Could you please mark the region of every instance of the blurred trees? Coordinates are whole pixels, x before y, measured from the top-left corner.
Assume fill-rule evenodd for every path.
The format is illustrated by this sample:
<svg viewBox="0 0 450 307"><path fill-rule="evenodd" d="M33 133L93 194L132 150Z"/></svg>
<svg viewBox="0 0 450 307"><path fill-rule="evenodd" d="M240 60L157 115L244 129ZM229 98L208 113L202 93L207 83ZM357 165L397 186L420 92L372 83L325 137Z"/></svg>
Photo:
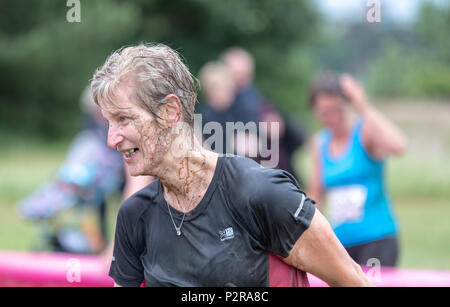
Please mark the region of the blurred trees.
<svg viewBox="0 0 450 307"><path fill-rule="evenodd" d="M114 48L126 43L137 29L137 21L140 17L139 10L129 4L109 1L82 1L81 23L68 23L66 19L66 1L43 0L39 1L17 0L0 2L1 17L0 44L1 93L0 98L1 105L0 119L1 131L8 133L32 133L49 137L61 136L76 129L79 117L79 95L88 82L94 70Z"/></svg>
<svg viewBox="0 0 450 307"><path fill-rule="evenodd" d="M450 98L450 5L437 6L431 2L424 2L416 19L412 24L398 24L389 19L382 17L381 23L369 23L365 20L352 23L340 23L322 22L321 35L310 47L313 51L315 61L319 66L321 70L330 70L340 72L350 72L363 80L372 97Z"/></svg>
<svg viewBox="0 0 450 307"><path fill-rule="evenodd" d="M304 97L304 91L313 69L307 53L301 48L311 40L317 25L317 15L309 1L293 0L274 1L270 0L215 1L203 0L138 0L134 1L112 0L81 1L81 23L68 23L66 19L66 1L46 0L35 1L23 0L7 0L0 2L0 113L0 132L13 134L30 133L51 138L69 135L75 133L80 113L78 103L80 94L95 70L112 51L122 46L143 42L162 42L176 49L183 55L194 75L206 61L217 58L224 49L230 46L239 45L249 49L255 55L257 66L256 78L264 93L285 108L291 107L297 110L303 107L298 97Z"/></svg>
<svg viewBox="0 0 450 307"><path fill-rule="evenodd" d="M412 34L413 44L408 44L401 41L392 40L388 42L380 54L375 60L368 73L367 78L371 91L379 96L396 96L442 98L450 98L450 10L434 6L430 3L424 3L417 20L413 25Z"/></svg>
<svg viewBox="0 0 450 307"><path fill-rule="evenodd" d="M296 115L305 114L307 89L309 82L319 69L351 72L364 81L373 96L413 96L450 97L450 91L450 14L450 10L427 3L423 6L415 23L409 27L400 26L383 19L380 23L333 23L316 13L314 0L235 0L223 1L201 0L97 0L93 1L81 0L81 23L70 23L65 19L68 8L65 0L2 0L0 7L0 134L32 133L50 138L72 135L76 131L80 113L78 97L96 69L112 51L122 46L145 42L162 42L176 49L183 55L194 75L205 62L217 58L226 47L240 45L251 51L256 59L256 82L264 94L284 110Z"/></svg>

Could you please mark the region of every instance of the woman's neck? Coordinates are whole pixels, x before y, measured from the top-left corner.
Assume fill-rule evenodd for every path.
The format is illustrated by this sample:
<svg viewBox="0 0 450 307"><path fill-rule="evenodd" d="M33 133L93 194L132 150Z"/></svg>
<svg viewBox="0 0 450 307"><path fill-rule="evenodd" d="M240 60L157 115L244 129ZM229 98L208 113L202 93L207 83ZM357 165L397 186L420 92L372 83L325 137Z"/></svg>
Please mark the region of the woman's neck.
<svg viewBox="0 0 450 307"><path fill-rule="evenodd" d="M350 133L352 124L350 120L346 120L345 123L344 123L336 129L333 129L332 131L332 135L334 139L339 140L346 140L348 137Z"/></svg>
<svg viewBox="0 0 450 307"><path fill-rule="evenodd" d="M186 148L185 152L180 152L175 155L169 151L160 170L156 176L162 183L164 197L169 204L180 211L186 212L192 210L200 201L203 197L212 180L217 163L218 155L201 147L201 144L194 138L191 147L177 143L182 148Z"/></svg>
<svg viewBox="0 0 450 307"><path fill-rule="evenodd" d="M345 125L344 123L339 129L332 130L332 137L329 149L329 152L332 157L337 157L341 155L349 145L350 139L349 140L351 129L351 124L348 120Z"/></svg>

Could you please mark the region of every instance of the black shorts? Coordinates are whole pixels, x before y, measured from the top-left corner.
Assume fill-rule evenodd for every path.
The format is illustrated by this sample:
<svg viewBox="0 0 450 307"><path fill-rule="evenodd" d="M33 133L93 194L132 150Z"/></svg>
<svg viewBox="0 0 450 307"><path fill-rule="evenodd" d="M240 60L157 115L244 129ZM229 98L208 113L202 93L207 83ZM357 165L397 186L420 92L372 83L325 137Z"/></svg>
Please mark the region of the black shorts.
<svg viewBox="0 0 450 307"><path fill-rule="evenodd" d="M387 266L392 267L396 266L398 258L399 250L398 238L397 235L392 235L379 240L374 241L363 244L350 247L346 248L347 251L352 258L357 263L361 265L369 265L370 267L369 259L374 258L379 260L381 266Z"/></svg>

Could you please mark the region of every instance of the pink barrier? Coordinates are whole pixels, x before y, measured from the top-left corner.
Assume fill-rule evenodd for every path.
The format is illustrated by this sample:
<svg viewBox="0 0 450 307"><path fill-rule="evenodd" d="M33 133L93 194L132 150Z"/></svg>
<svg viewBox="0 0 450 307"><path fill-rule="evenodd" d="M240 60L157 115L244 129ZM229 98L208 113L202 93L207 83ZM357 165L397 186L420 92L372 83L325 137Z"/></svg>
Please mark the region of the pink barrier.
<svg viewBox="0 0 450 307"><path fill-rule="evenodd" d="M3 252L0 252L0 286L46 286L69 287L73 286L92 287L108 287L113 286L113 280L107 275L109 264L106 264L103 259L97 256L54 253ZM383 268L378 272L373 268L364 268L366 273L376 286L407 286L450 286L450 272L446 271L412 270L406 269ZM324 282L308 273L310 285L313 287L327 286Z"/></svg>
<svg viewBox="0 0 450 307"><path fill-rule="evenodd" d="M367 268L363 267L363 270L375 286L382 287L450 287L450 272L446 271L420 270L391 268L387 267L382 267L378 272L373 268ZM311 287L325 287L329 286L324 282L311 274L307 274Z"/></svg>
<svg viewBox="0 0 450 307"><path fill-rule="evenodd" d="M59 253L40 253L0 252L0 286L24 286L28 287L45 286L68 287L74 286L89 287L108 287L113 286L113 281L108 275L108 266L103 259L97 256Z"/></svg>

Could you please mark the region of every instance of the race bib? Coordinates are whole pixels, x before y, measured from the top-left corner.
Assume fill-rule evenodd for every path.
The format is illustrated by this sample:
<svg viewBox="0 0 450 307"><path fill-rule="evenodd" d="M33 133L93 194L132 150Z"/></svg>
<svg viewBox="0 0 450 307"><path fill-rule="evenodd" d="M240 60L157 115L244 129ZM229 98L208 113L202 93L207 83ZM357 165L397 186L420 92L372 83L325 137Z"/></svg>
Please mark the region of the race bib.
<svg viewBox="0 0 450 307"><path fill-rule="evenodd" d="M351 222L356 222L362 219L367 195L367 187L360 185L351 185L349 186L345 186L333 188L328 191L327 200L328 216L333 227L336 227L344 223Z"/></svg>

